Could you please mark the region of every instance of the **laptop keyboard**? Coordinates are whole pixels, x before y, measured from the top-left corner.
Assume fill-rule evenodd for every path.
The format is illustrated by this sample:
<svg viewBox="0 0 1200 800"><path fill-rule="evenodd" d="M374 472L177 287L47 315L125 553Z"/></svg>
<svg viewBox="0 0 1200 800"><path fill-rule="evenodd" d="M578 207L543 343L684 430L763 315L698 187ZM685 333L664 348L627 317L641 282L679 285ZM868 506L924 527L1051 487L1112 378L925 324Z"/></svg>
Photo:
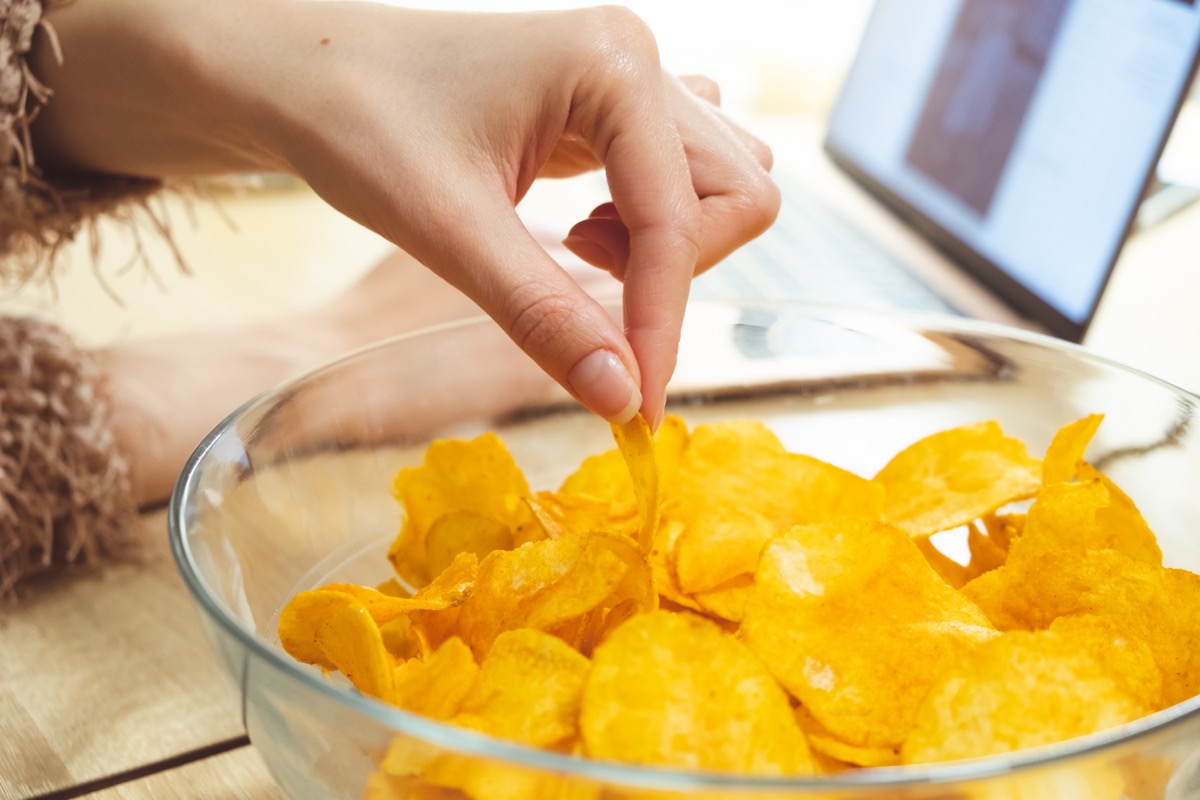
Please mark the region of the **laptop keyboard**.
<svg viewBox="0 0 1200 800"><path fill-rule="evenodd" d="M876 243L853 222L827 204L800 180L777 174L783 201L778 219L769 230L728 257L724 262L693 281L692 299L782 299L861 307L893 308L960 315L959 311L901 260Z"/></svg>

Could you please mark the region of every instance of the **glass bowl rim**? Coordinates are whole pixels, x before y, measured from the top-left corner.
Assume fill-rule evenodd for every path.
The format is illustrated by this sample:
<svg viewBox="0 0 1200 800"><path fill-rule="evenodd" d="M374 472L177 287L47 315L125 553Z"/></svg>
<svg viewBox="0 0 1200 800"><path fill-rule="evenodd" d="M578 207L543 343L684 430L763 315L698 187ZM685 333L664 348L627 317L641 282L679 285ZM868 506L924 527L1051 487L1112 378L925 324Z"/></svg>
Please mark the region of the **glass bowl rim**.
<svg viewBox="0 0 1200 800"><path fill-rule="evenodd" d="M1073 759L1090 757L1200 718L1200 695L1117 727L1055 743L999 754L950 762L855 769L828 776L766 776L631 764L556 753L495 738L412 713L321 678L310 666L299 663L268 644L233 615L210 589L193 557L188 540L186 514L200 467L214 445L251 410L260 407L320 374L404 342L464 328L494 324L487 316L477 315L413 330L360 347L305 371L247 400L224 418L193 451L174 486L168 505L168 533L172 555L190 593L211 621L271 667L319 694L400 734L465 755L509 763L513 766L624 786L656 790L719 789L752 791L816 791L897 788L976 781L1057 766ZM790 301L753 300L709 300L689 302L693 306L742 307L808 312L835 324L866 318L941 332L991 336L1032 344L1141 379L1196 402L1200 396L1136 368L1092 352L1079 344L1002 324L945 315L889 309L869 309Z"/></svg>

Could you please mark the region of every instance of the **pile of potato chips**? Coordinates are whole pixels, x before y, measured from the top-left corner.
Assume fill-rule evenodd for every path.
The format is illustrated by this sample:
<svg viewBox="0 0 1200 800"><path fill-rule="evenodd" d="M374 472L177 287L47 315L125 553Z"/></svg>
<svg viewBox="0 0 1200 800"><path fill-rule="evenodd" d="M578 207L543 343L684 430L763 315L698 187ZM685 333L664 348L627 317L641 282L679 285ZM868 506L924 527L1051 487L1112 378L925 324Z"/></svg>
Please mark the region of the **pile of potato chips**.
<svg viewBox="0 0 1200 800"><path fill-rule="evenodd" d="M772 776L828 774L852 768L925 763L989 755L1064 740L1127 722L1200 693L1200 575L1163 567L1155 537L1130 498L1082 457L1102 418L1095 414L1062 427L1041 460L992 421L946 430L911 444L869 480L809 456L791 453L763 423L734 421L688 427L682 419L668 416L654 437L641 419L613 430L619 448L587 458L557 491L533 491L498 436L434 442L420 467L401 469L393 487L405 516L388 556L399 578L375 588L335 584L297 595L280 613L279 639L294 658L345 675L361 692L427 717L554 752L635 764ZM539 797L554 793L445 756L421 756L396 743L372 783L373 796ZM965 565L940 552L931 536L966 526L970 559ZM1121 796L1105 776L1090 796Z"/></svg>

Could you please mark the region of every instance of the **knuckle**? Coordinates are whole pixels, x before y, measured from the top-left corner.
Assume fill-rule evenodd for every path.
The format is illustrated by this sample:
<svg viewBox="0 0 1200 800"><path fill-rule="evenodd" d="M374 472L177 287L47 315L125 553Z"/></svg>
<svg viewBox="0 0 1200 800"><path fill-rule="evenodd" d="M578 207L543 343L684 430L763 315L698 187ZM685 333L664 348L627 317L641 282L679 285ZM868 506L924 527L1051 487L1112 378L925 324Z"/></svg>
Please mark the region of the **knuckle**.
<svg viewBox="0 0 1200 800"><path fill-rule="evenodd" d="M577 316L572 298L560 292L546 290L537 284L530 284L512 296L512 311L507 333L522 350L531 353L544 353L558 349L558 344L569 338L566 334L570 329Z"/></svg>
<svg viewBox="0 0 1200 800"><path fill-rule="evenodd" d="M759 179L755 181L748 190L737 194L735 201L738 215L743 221L743 232L751 237L756 236L767 230L775 221L781 208L781 195L778 187L764 172Z"/></svg>
<svg viewBox="0 0 1200 800"><path fill-rule="evenodd" d="M719 84L714 80L704 75L689 75L686 79L686 84L692 93L713 105L720 106L721 96L721 92Z"/></svg>
<svg viewBox="0 0 1200 800"><path fill-rule="evenodd" d="M603 62L609 69L622 68L631 70L652 67L657 71L659 63L659 54L656 40L648 25L632 11L622 6L601 6L588 10L592 17L590 23L593 34L590 40L594 57Z"/></svg>
<svg viewBox="0 0 1200 800"><path fill-rule="evenodd" d="M751 149L752 153L762 166L768 172L772 169L774 162L773 152L769 145L759 139L753 138L751 145Z"/></svg>

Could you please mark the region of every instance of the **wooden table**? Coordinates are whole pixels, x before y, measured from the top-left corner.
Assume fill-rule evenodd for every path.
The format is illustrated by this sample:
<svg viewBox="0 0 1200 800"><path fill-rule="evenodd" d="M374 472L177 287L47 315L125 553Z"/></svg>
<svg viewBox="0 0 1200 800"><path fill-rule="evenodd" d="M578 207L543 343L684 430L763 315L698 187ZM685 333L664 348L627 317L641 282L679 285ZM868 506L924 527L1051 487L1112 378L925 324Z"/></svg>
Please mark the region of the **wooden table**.
<svg viewBox="0 0 1200 800"><path fill-rule="evenodd" d="M57 576L35 584L16 608L0 610L0 800L91 796L105 798L274 798L283 797L243 733L235 695L204 639L192 604L167 550L165 512L146 512L138 524L153 553L148 565L118 565L94 574ZM389 249L386 243L329 210L305 190L292 188L224 196L220 212L207 202L196 203L197 224L178 222L179 243L196 273L191 278L174 270L167 249L151 244L162 287L137 270L114 279L125 307L99 300L82 250L72 273L61 281L57 300L31 298L6 301L4 311L41 306L68 323L82 338L101 342L250 317L307 302L351 281ZM1195 206L1137 236L1126 250L1088 345L1193 390L1200 389L1200 316L1193 307L1200 296L1200 206ZM120 231L104 231L110 268L124 258ZM232 217L238 228L229 227L222 216Z"/></svg>

